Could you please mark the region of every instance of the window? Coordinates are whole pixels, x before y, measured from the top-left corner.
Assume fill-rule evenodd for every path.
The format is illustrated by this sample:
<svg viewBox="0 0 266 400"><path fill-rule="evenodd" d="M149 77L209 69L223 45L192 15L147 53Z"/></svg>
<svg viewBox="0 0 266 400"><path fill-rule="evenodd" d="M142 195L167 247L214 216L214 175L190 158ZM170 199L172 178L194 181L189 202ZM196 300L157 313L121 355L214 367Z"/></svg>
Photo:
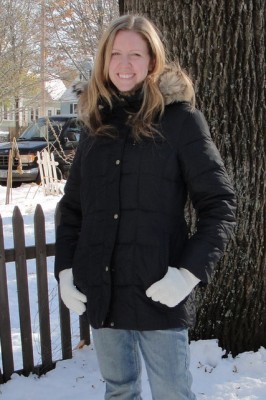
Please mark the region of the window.
<svg viewBox="0 0 266 400"><path fill-rule="evenodd" d="M76 114L77 112L77 103L71 103L70 106L70 114Z"/></svg>
<svg viewBox="0 0 266 400"><path fill-rule="evenodd" d="M50 117L52 116L52 110L48 109L48 115L47 113L48 117Z"/></svg>
<svg viewBox="0 0 266 400"><path fill-rule="evenodd" d="M4 108L3 119L6 120L8 119L8 110L6 105L4 105Z"/></svg>

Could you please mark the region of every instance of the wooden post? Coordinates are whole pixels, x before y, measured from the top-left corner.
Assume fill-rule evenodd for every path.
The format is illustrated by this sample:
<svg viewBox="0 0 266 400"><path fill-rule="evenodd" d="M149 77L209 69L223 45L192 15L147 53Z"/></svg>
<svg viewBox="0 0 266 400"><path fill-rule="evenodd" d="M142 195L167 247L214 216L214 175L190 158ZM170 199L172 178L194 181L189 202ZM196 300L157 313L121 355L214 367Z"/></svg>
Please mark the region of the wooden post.
<svg viewBox="0 0 266 400"><path fill-rule="evenodd" d="M45 192L44 175L42 161L41 153L38 150L37 155L37 157L38 161L37 161L39 165L39 169L40 173L41 181L42 186L44 195L46 194Z"/></svg>
<svg viewBox="0 0 266 400"><path fill-rule="evenodd" d="M53 188L53 194L58 195L59 195L58 178L57 179L56 167L58 164L59 163L54 160L54 155L55 154L51 153L51 172Z"/></svg>
<svg viewBox="0 0 266 400"><path fill-rule="evenodd" d="M8 164L7 181L6 199L5 205L6 203L6 205L10 203L10 198L12 187L12 174L13 156L13 147L9 152Z"/></svg>

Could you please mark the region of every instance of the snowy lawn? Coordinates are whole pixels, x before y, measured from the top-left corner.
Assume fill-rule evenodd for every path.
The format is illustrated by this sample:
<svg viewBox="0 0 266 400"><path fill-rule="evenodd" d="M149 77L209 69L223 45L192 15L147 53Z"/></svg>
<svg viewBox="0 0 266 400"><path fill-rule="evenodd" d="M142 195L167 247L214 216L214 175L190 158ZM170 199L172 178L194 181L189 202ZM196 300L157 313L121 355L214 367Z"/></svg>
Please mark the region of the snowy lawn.
<svg viewBox="0 0 266 400"><path fill-rule="evenodd" d="M250 352L244 353L233 359L232 357L222 358L223 352L218 346L216 340L191 342L191 370L194 379L193 388L198 400L266 400L266 351L263 347L256 353ZM9 382L0 386L0 400L89 400L104 400L104 383L100 375L93 345L73 351L73 359L58 362L54 370L39 378L33 374L26 378L15 373ZM47 242L54 243L54 210L60 197L44 196L40 188L29 184L25 184L20 187L12 190L12 199L9 205L5 205L6 188L0 185L0 212L4 226L4 240L6 249L13 247L12 228L12 213L15 205L19 206L25 223L26 237L26 245L34 245L34 239L32 225L34 211L37 204L41 204L45 214ZM14 264L10 263L7 267L8 273L8 285L11 316L15 369L21 368L21 349L17 309L17 299ZM49 257L48 262L48 275L53 353L54 360L61 358L60 345L60 336L58 318L57 288L53 275L53 257ZM38 321L36 289L36 280L34 260L28 262L29 287L31 300L32 327L34 340L34 358L36 365L40 360L40 349L38 335ZM151 400L145 368L143 368L143 400ZM77 318L72 314L73 349L78 343L78 333ZM167 400L167 396L162 400Z"/></svg>

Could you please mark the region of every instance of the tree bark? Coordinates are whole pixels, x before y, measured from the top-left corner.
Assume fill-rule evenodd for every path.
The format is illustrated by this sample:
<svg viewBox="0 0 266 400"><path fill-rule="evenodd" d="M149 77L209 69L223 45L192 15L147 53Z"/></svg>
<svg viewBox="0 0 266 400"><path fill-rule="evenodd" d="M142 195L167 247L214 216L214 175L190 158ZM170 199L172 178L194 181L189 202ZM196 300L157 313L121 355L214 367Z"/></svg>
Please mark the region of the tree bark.
<svg viewBox="0 0 266 400"><path fill-rule="evenodd" d="M266 314L265 309L266 299L265 208L265 170L266 166L265 145L265 24L266 6L264 0L225 0L219 1L200 0L171 0L151 1L125 0L120 2L120 12L145 14L158 26L168 50L169 60L179 59L180 63L188 72L195 83L197 106L203 111L209 124L212 136L221 153L236 190L238 203L236 237L229 245L225 255L218 265L211 284L206 288L198 291L198 312L197 325L190 336L194 339L218 338L221 346L235 356L242 351L257 350L261 346L266 347Z"/></svg>

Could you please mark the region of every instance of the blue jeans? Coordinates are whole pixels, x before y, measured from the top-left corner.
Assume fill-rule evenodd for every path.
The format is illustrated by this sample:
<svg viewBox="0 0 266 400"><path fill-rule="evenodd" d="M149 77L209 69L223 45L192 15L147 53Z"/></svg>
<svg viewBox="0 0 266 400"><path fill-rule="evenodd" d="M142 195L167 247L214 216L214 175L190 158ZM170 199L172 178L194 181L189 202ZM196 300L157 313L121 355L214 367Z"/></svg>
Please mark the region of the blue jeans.
<svg viewBox="0 0 266 400"><path fill-rule="evenodd" d="M197 400L194 394L191 390L192 378L189 368L189 358L188 331L185 329L180 329L149 331L121 330L106 328L92 329L93 338L101 373L106 383L106 389L105 400L115 399L120 400L142 400L141 393L141 353L145 363L153 400Z"/></svg>

